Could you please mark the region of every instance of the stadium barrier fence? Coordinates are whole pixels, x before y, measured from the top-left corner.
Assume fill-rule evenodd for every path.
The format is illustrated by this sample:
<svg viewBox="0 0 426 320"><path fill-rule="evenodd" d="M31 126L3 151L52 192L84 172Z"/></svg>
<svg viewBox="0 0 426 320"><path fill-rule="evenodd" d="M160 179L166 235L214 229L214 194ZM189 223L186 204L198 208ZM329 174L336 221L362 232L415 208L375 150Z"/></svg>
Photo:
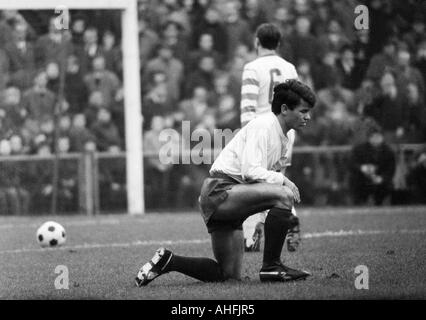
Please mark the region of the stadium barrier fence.
<svg viewBox="0 0 426 320"><path fill-rule="evenodd" d="M59 155L59 173L57 214L81 214L94 215L106 213L127 213L126 160L126 153L84 152L86 153L69 153ZM304 205L350 205L350 193L348 187L348 168L351 146L294 146L292 164L287 174L299 187ZM52 197L54 155L13 155L11 156L0 156L0 215L33 215L50 213ZM158 158L158 152L144 152L144 158L146 211L163 211L198 210L197 200L200 187L210 168L210 164L172 164L160 170L146 160ZM406 154L412 155L425 148L426 144L402 144L392 146L397 154L397 161L408 161ZM213 159L215 150L203 150Z"/></svg>

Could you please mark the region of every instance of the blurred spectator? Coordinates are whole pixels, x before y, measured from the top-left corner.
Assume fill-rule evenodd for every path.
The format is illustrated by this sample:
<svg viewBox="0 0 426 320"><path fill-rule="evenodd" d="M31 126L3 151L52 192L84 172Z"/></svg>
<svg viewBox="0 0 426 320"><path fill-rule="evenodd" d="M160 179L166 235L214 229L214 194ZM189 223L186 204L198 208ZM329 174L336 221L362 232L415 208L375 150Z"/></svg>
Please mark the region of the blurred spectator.
<svg viewBox="0 0 426 320"><path fill-rule="evenodd" d="M152 117L156 115L161 115L163 116L172 111L172 104L169 98L166 82L160 83L153 87L145 96L143 100L143 108L144 126L147 130L150 125ZM164 76L161 72L159 75Z"/></svg>
<svg viewBox="0 0 426 320"><path fill-rule="evenodd" d="M312 90L316 90L315 84L311 68L311 66L308 61L304 59L300 59L298 64L296 68L298 73L299 79L301 82L309 86Z"/></svg>
<svg viewBox="0 0 426 320"><path fill-rule="evenodd" d="M187 57L188 53L187 40L185 35L183 32L183 27L179 23L175 21L169 20L164 27L162 34L162 43L172 49L174 57L180 61L184 61Z"/></svg>
<svg viewBox="0 0 426 320"><path fill-rule="evenodd" d="M90 142L96 141L93 135L86 127L86 119L84 114L80 113L75 114L72 120L72 124L69 131L70 147L70 151L75 152L82 152L86 150L91 150Z"/></svg>
<svg viewBox="0 0 426 320"><path fill-rule="evenodd" d="M140 18L138 22L139 34L139 45L140 59L141 69L143 70L148 61L154 56L155 50L159 44L160 40L158 35L151 29L149 27L144 18Z"/></svg>
<svg viewBox="0 0 426 320"><path fill-rule="evenodd" d="M0 184L1 194L3 199L2 204L4 212L13 215L24 215L28 214L30 196L28 191L24 187L21 182L21 171L23 168L22 164L17 164L13 162L7 162L1 164L2 174L2 178ZM0 156L7 156L12 154L12 147L10 141L6 139L2 139L0 142Z"/></svg>
<svg viewBox="0 0 426 320"><path fill-rule="evenodd" d="M226 55L229 60L234 54L238 45L243 44L249 48L253 48L253 36L250 31L250 27L248 23L240 16L240 9L241 5L239 1L233 0L224 3L221 9L223 12L226 32L227 36L227 51Z"/></svg>
<svg viewBox="0 0 426 320"><path fill-rule="evenodd" d="M191 128L194 129L198 124L202 122L204 117L206 113L210 108L208 104L208 92L204 86L198 86L193 89L193 93L191 98L186 100L182 101L179 107L182 112L183 110L184 116L184 120L189 120L191 123Z"/></svg>
<svg viewBox="0 0 426 320"><path fill-rule="evenodd" d="M69 112L73 114L83 112L87 108L88 100L88 90L83 80L83 75L81 71L80 66L78 59L75 55L70 55L67 60L67 64L65 78L65 88L64 92L66 101L68 101L69 105Z"/></svg>
<svg viewBox="0 0 426 320"><path fill-rule="evenodd" d="M72 53L73 47L71 40L71 36L66 30L58 29L55 24L56 16L50 18L49 23L48 29L48 33L39 37L36 42L34 47L35 63L37 68L41 68L45 67L49 63L54 62L60 65L66 60L68 55Z"/></svg>
<svg viewBox="0 0 426 320"><path fill-rule="evenodd" d="M59 117L58 124L59 132L60 136L67 137L69 133L71 126L71 118L69 114L63 114Z"/></svg>
<svg viewBox="0 0 426 320"><path fill-rule="evenodd" d="M49 62L45 67L48 81L46 87L47 85L48 90L49 90L55 94L59 94L60 79L60 74L59 65L55 62Z"/></svg>
<svg viewBox="0 0 426 320"><path fill-rule="evenodd" d="M72 16L72 19L71 24L72 22L71 31L71 36L72 42L75 47L79 47L83 45L84 43L84 32L86 28L86 21L83 15L79 14Z"/></svg>
<svg viewBox="0 0 426 320"><path fill-rule="evenodd" d="M285 59L291 62L295 62L293 49L289 41L290 37L294 31L293 22L293 18L288 8L284 7L278 7L274 13L272 22L280 29L282 36L278 49L279 54Z"/></svg>
<svg viewBox="0 0 426 320"><path fill-rule="evenodd" d="M397 139L401 139L404 135L404 131L409 126L409 110L403 96L398 91L395 81L395 75L391 72L385 72L380 80L381 94L373 100L371 104L365 106L364 111L364 115L372 118L381 126L388 141L393 142Z"/></svg>
<svg viewBox="0 0 426 320"><path fill-rule="evenodd" d="M317 120L323 131L322 138L322 144L328 145L332 144L337 145L343 145L351 143L351 141L353 134L353 127L356 118L354 110L354 100L353 93L349 90L342 87L338 78L336 78L331 86L318 91L318 108L317 112L322 116Z"/></svg>
<svg viewBox="0 0 426 320"><path fill-rule="evenodd" d="M326 35L327 31L329 28L329 24L333 17L333 15L331 12L330 7L327 3L321 2L314 4L317 6L316 7L313 13L312 22L312 32L314 36L319 37L325 35Z"/></svg>
<svg viewBox="0 0 426 320"><path fill-rule="evenodd" d="M189 74L185 86L185 97L189 97L193 92L195 87L200 87L198 86L204 87L207 91L211 91L214 89L215 69L216 71L215 61L212 56L204 56L199 59L198 67L196 70Z"/></svg>
<svg viewBox="0 0 426 320"><path fill-rule="evenodd" d="M397 23L394 18L395 13L392 11L394 4L390 1L376 0L372 0L368 7L369 9L369 19L370 39L369 44L372 53L378 53L383 46L387 46L386 42L387 42L386 38L395 34L394 31ZM378 74L377 77L381 77L381 74Z"/></svg>
<svg viewBox="0 0 426 320"><path fill-rule="evenodd" d="M109 110L105 108L101 108L98 112L96 120L91 127L91 131L95 138L97 150L101 151L105 151L120 150L122 145L117 126L111 121L111 114Z"/></svg>
<svg viewBox="0 0 426 320"><path fill-rule="evenodd" d="M0 97L0 117L4 119L6 124L11 127L17 130L23 126L26 113L22 108L21 101L21 94L20 90L16 87L9 87L3 91Z"/></svg>
<svg viewBox="0 0 426 320"><path fill-rule="evenodd" d="M216 72L214 80L214 88L209 94L209 104L211 105L218 106L221 98L231 95L234 99L235 103L240 100L239 99L241 88L235 85L235 84L232 80L234 79L226 72Z"/></svg>
<svg viewBox="0 0 426 320"><path fill-rule="evenodd" d="M295 31L288 39L293 51L293 55L296 65L301 58L309 61L310 65L316 65L320 59L323 50L319 43L318 39L311 34L311 23L308 17L304 16L301 16L296 19Z"/></svg>
<svg viewBox="0 0 426 320"><path fill-rule="evenodd" d="M374 81L378 81L382 77L385 72L394 69L396 65L396 55L397 43L395 39L389 39L384 45L381 53L375 54L370 61L368 68L366 72L366 77Z"/></svg>
<svg viewBox="0 0 426 320"><path fill-rule="evenodd" d="M326 51L319 63L313 63L308 61L312 67L313 65L312 72L315 90L319 90L326 87L333 86L339 77L338 70L336 64L337 54L331 51ZM307 60L301 58L297 60L301 61Z"/></svg>
<svg viewBox="0 0 426 320"><path fill-rule="evenodd" d="M33 87L25 91L23 95L22 102L22 108L27 112L29 117L35 120L39 121L45 117L50 117L53 115L55 103L55 94L48 89L47 90L47 85L48 79L46 71L42 70L36 74L34 79L34 83Z"/></svg>
<svg viewBox="0 0 426 320"><path fill-rule="evenodd" d="M412 66L411 61L411 56L407 48L400 48L397 52L397 63L395 68L396 80L396 84L400 93L404 96L408 96L409 86L415 87L418 93L417 93L420 104L423 104L425 100L425 83L423 78L420 72L417 68Z"/></svg>
<svg viewBox="0 0 426 320"><path fill-rule="evenodd" d="M220 14L218 10L212 6L209 6L206 10L203 19L198 23L196 28L194 28L192 38L192 47L196 48L199 44L201 35L206 33L211 34L213 38L214 50L220 53L224 57L228 60L228 37L227 32L224 26L220 20Z"/></svg>
<svg viewBox="0 0 426 320"><path fill-rule="evenodd" d="M411 30L410 30L406 33L403 36L403 41L407 43L409 48L410 53L411 52L415 52L416 49L425 38L425 21L424 21L426 17L424 12L415 12L413 20Z"/></svg>
<svg viewBox="0 0 426 320"><path fill-rule="evenodd" d="M243 0L242 3L242 18L249 23L251 33L254 34L257 28L260 24L268 22L267 15L264 5L261 1L257 0Z"/></svg>
<svg viewBox="0 0 426 320"><path fill-rule="evenodd" d="M165 164L161 162L159 156L164 143L159 140L160 135L163 129L165 129L165 119L161 116L157 115L151 118L150 128L144 135L143 145L144 147L144 153L154 155L153 157L148 157L145 166L145 175L147 183L145 193L147 201L147 206L153 208L157 208L166 203L168 203L170 192L163 192L168 189L170 182L170 171L174 164Z"/></svg>
<svg viewBox="0 0 426 320"><path fill-rule="evenodd" d="M392 180L395 170L395 157L392 150L387 144L381 131L378 127L370 129L367 142L356 146L352 149L351 168L351 175L350 179L354 203L358 205L361 204L366 204L371 195L375 205L381 205L385 199L390 193L392 189Z"/></svg>
<svg viewBox="0 0 426 320"><path fill-rule="evenodd" d="M79 45L76 45L75 52L79 60L81 69L83 74L92 71L93 61L97 56L103 55L103 51L102 47L98 43L99 39L98 38L98 30L94 27L88 27L84 30L83 37L83 43Z"/></svg>
<svg viewBox="0 0 426 320"><path fill-rule="evenodd" d="M101 108L107 108L104 98L101 92L99 91L95 91L90 94L88 103L88 107L84 110L84 114L86 118L88 128L89 127L92 127L91 126L96 119L98 113Z"/></svg>
<svg viewBox="0 0 426 320"><path fill-rule="evenodd" d="M343 32L340 24L337 19L331 19L328 23L327 32L319 37L319 40L325 51L332 51L338 53L342 47L349 44L349 39L345 36Z"/></svg>
<svg viewBox="0 0 426 320"><path fill-rule="evenodd" d="M420 43L416 52L415 53L415 59L414 64L418 69L423 77L423 81L426 82L426 39ZM425 95L425 99L426 101L426 97Z"/></svg>
<svg viewBox="0 0 426 320"><path fill-rule="evenodd" d="M119 131L120 138L121 137L125 137L125 120L124 99L124 92L122 87L116 91L112 105L110 109L112 118Z"/></svg>
<svg viewBox="0 0 426 320"><path fill-rule="evenodd" d="M347 89L353 90L358 89L361 83L363 75L361 73L362 71L355 58L354 52L350 46L343 46L340 51L340 56L337 61L336 66L338 72L342 82L342 86Z"/></svg>
<svg viewBox="0 0 426 320"><path fill-rule="evenodd" d="M17 10L4 10L0 11L0 48L4 48L7 43L12 42L13 42L13 26L15 23L15 15L17 14Z"/></svg>
<svg viewBox="0 0 426 320"><path fill-rule="evenodd" d="M426 191L425 193L426 187L426 151L422 151L416 158L414 165L409 172L407 179L407 182L412 193L413 198L412 201L419 204L426 204Z"/></svg>
<svg viewBox="0 0 426 320"><path fill-rule="evenodd" d="M111 108L116 92L121 87L120 81L116 75L112 72L106 69L105 60L105 56L98 56L93 59L93 71L89 73L84 77L84 81L87 87L89 94L96 92L100 92L102 95L103 105L108 108Z"/></svg>
<svg viewBox="0 0 426 320"><path fill-rule="evenodd" d="M364 79L366 71L368 67L371 56L369 49L369 29L365 30L359 30L355 32L355 39L352 44L352 46L355 58L356 64L359 68L361 77Z"/></svg>
<svg viewBox="0 0 426 320"><path fill-rule="evenodd" d="M115 34L108 30L103 34L102 41L102 54L105 59L105 69L114 72L118 77L122 78L122 59L121 48L117 45L116 40Z"/></svg>
<svg viewBox="0 0 426 320"><path fill-rule="evenodd" d="M182 62L177 59L173 56L173 51L169 46L165 45L161 45L158 49L157 56L149 61L144 71L142 79L142 83L149 83L148 79L150 79L154 73L158 73L160 72L166 75L167 86L170 99L175 102L179 100L180 96L180 88L183 78L183 66Z"/></svg>
<svg viewBox="0 0 426 320"><path fill-rule="evenodd" d="M209 56L213 57L216 66L220 68L222 66L223 60L219 53L214 50L214 40L212 35L208 33L200 35L198 46L197 50L192 51L189 56L186 60L186 73L190 73L197 68L202 57Z"/></svg>
<svg viewBox="0 0 426 320"><path fill-rule="evenodd" d="M13 28L13 40L5 45L5 50L9 60L10 66L10 82L21 89L25 89L31 86L33 72L35 68L34 51L33 44L27 40L27 26L22 23L16 23Z"/></svg>
<svg viewBox="0 0 426 320"><path fill-rule="evenodd" d="M58 212L76 212L78 207L78 201L77 197L78 191L78 185L77 181L78 173L78 164L74 161L67 159L65 159L60 162L60 172L58 184ZM70 138L65 135L61 135L58 139L58 150L59 154L67 154L70 150Z"/></svg>
<svg viewBox="0 0 426 320"><path fill-rule="evenodd" d="M10 66L9 63L9 59L6 52L1 48L0 49L0 92L5 89L7 84L9 80L9 70Z"/></svg>
<svg viewBox="0 0 426 320"><path fill-rule="evenodd" d="M217 115L216 120L217 128L222 130L229 129L233 131L240 127L240 120L239 107L236 103L235 98L231 95L227 95L221 96L218 102Z"/></svg>

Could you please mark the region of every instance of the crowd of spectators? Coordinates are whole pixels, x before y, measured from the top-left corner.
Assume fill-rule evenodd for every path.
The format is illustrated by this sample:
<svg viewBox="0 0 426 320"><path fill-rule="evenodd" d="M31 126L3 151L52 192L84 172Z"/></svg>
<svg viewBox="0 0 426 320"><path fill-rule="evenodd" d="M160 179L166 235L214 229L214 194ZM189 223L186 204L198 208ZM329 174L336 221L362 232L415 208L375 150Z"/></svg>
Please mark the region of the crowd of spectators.
<svg viewBox="0 0 426 320"><path fill-rule="evenodd" d="M356 1L304 0L138 0L141 87L145 152L154 152L159 149L158 136L162 128L174 128L179 132L182 119L191 121L191 129L237 129L239 125L239 105L242 69L245 63L257 57L253 47L255 27L264 22L274 22L284 35L278 53L295 65L301 80L311 86L318 95L318 103L307 131L297 136L297 145L340 145L355 144L365 141L364 119L371 118L382 128L387 143L404 142L420 143L426 140L425 82L426 64L425 12L421 2L388 0ZM113 153L124 149L124 124L120 12L112 10L72 11L69 30L57 30L52 12L36 11L0 11L0 155L29 154L52 154L56 122L58 125L58 152L104 151ZM154 161L147 161L145 167L147 178L147 192L153 192L152 205L165 202L159 189L178 184L181 191L198 188L208 167L198 166L177 169ZM354 7L365 3L369 10L369 29L358 30L354 29ZM188 200L190 206L196 203L196 196ZM58 103L62 90L65 99ZM61 88L62 73L66 84Z"/></svg>

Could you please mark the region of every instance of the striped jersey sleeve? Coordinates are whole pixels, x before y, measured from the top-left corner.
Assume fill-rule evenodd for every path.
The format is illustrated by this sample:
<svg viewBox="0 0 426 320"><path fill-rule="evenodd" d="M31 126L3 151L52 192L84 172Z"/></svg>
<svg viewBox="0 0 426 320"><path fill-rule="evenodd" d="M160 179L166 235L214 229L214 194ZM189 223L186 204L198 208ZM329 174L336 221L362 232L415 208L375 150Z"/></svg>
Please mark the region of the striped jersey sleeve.
<svg viewBox="0 0 426 320"><path fill-rule="evenodd" d="M241 116L240 120L242 125L243 125L251 120L256 117L256 111L258 106L258 102L259 90L260 86L259 79L255 70L250 68L245 67L243 71L242 77L241 98Z"/></svg>

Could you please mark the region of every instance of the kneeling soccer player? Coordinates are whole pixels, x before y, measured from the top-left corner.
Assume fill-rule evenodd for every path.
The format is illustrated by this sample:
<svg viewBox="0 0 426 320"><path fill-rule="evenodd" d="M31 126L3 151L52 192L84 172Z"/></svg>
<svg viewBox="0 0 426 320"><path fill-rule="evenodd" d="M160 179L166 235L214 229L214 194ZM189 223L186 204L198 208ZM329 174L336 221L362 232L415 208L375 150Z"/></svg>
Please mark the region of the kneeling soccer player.
<svg viewBox="0 0 426 320"><path fill-rule="evenodd" d="M259 275L261 281L285 281L305 279L310 275L308 272L287 267L281 261L281 254L287 232L291 228L294 221L291 211L294 202L300 202L300 196L296 185L278 171L283 166L287 143L287 133L290 129L301 130L310 119L310 112L315 103L315 96L309 87L296 80L292 79L275 86L272 104L272 112L262 115L251 121L238 132L217 157L210 170L210 177L206 178L201 189L200 204L202 215L211 236L212 248L216 261L209 258L179 256L164 248L158 249L151 260L143 265L137 274L136 281L137 286L146 285L159 276L173 270L206 282L218 282L230 279L241 280L241 275L244 247L242 223L249 216L265 210L269 210L264 227L265 239L262 265Z"/></svg>

